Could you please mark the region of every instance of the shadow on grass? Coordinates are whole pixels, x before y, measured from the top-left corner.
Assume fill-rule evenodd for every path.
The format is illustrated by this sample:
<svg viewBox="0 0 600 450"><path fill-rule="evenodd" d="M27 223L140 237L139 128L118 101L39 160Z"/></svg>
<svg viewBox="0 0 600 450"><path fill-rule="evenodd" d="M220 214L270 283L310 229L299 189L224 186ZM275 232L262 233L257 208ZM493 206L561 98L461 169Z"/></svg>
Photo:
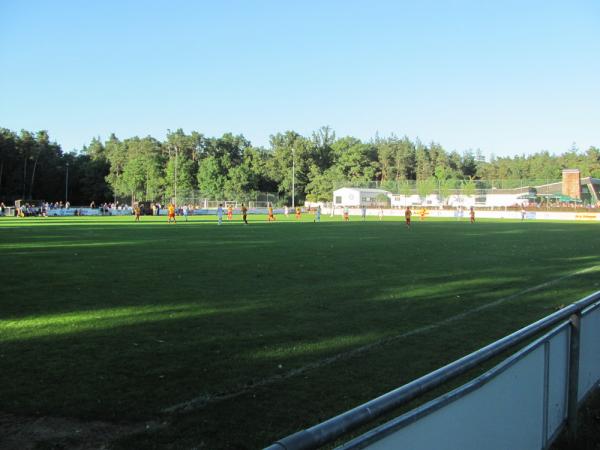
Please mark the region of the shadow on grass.
<svg viewBox="0 0 600 450"><path fill-rule="evenodd" d="M133 420L152 416L168 406L200 396L212 397L245 389L268 377L283 375L316 361L419 329L472 309L474 302L456 301L457 293L468 298L476 298L486 292L485 285L475 284L467 288L458 285L440 286L439 292L427 294L428 303L417 298L391 303L365 300L366 293L355 289L356 297L322 305L320 300L262 303L251 304L248 298L241 298L237 308L227 307L211 309L196 304L153 305L92 311L1 323L4 339L0 347L0 393L7 408L18 413L36 412L93 418ZM483 332L482 326L465 319L472 326L449 338L442 350L464 345ZM413 362L421 349L407 348L404 359ZM427 346L431 331L424 334L422 345ZM495 322L507 324L503 317L495 317ZM44 392L43 400L36 396L35 392Z"/></svg>

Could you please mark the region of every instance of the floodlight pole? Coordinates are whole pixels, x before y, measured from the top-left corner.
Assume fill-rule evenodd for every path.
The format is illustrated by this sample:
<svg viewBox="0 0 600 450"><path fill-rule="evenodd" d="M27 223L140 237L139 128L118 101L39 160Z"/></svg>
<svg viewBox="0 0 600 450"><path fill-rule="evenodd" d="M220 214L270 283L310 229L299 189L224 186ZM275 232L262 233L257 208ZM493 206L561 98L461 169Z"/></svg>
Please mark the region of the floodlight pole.
<svg viewBox="0 0 600 450"><path fill-rule="evenodd" d="M292 208L296 207L295 206L295 150L292 146Z"/></svg>
<svg viewBox="0 0 600 450"><path fill-rule="evenodd" d="M178 155L178 148L175 144L174 149L175 147L175 158L174 179L174 206L177 206L177 175Z"/></svg>
<svg viewBox="0 0 600 450"><path fill-rule="evenodd" d="M66 170L65 189L65 206L68 201L68 178L69 164L70 163L66 162Z"/></svg>

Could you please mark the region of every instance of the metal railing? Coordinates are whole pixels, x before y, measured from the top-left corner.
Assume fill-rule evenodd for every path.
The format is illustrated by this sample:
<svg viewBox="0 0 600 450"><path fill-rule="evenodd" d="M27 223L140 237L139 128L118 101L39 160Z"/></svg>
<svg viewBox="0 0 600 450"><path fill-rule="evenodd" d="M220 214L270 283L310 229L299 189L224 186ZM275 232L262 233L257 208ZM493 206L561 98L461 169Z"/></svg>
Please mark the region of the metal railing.
<svg viewBox="0 0 600 450"><path fill-rule="evenodd" d="M566 376L568 387L565 400L568 426L571 433L576 429L577 407L585 392L579 392L580 384L587 392L592 388L588 379L587 384L581 384L579 375L580 353L580 325L583 311L594 305L597 320L600 324L600 291L591 295L462 358L401 387L319 424L286 437L269 446L266 450L300 450L315 449L339 439L349 433L369 424L414 399L436 388L513 347L525 343L535 336L562 322L562 326L568 329L568 355L568 376ZM368 433L341 448L367 448L369 443L389 434L391 429L396 429L416 420L425 412L418 409L381 427L377 431ZM442 407L453 398L477 387L477 380L436 401L426 408L427 414ZM549 438L547 429L548 413L546 409L544 434L546 438L541 448L546 448L547 442L556 436L556 429ZM500 370L497 368L481 376L478 380L487 380ZM545 377L547 383L549 368L548 356L546 356ZM520 354L514 355L499 366L525 354L523 349ZM590 363L600 366L600 352L598 360ZM545 336L548 341L557 331ZM596 383L600 377L599 372L592 383ZM560 419L560 427L564 426L564 420ZM546 345L544 340L537 345ZM544 402L548 402L546 392Z"/></svg>

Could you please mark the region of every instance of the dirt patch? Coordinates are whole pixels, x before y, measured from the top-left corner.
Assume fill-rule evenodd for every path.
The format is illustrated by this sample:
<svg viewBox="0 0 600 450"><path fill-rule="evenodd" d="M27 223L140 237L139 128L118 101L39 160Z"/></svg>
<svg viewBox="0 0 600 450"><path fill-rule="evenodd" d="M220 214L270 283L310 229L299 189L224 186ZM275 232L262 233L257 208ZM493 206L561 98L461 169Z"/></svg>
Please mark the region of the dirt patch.
<svg viewBox="0 0 600 450"><path fill-rule="evenodd" d="M88 422L69 418L45 417L24 417L0 412L0 450L32 450L37 449L100 450L109 449L111 441L124 436L154 429L160 426L157 422L149 422L133 424L117 424L99 421L92 421Z"/></svg>

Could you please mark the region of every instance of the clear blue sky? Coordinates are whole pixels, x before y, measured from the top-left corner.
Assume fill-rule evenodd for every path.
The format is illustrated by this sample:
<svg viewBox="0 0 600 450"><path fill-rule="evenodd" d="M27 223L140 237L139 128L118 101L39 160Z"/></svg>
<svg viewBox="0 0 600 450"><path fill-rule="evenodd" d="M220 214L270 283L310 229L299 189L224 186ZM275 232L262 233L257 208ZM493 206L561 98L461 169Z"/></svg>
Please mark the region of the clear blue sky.
<svg viewBox="0 0 600 450"><path fill-rule="evenodd" d="M324 124L332 127L338 136L351 135L364 139L392 133L441 143L447 150L481 149L485 154L512 155L547 150L558 153L569 149L574 142L583 149L600 143L600 2L596 1L318 1L111 1L55 1L1 0L0 5L0 127L33 130L46 129L66 151L80 148L95 136L105 139L113 131L121 138L150 135L163 139L167 129L196 130L212 137L227 132L242 133L256 145L267 145L270 134L291 129L307 135Z"/></svg>

